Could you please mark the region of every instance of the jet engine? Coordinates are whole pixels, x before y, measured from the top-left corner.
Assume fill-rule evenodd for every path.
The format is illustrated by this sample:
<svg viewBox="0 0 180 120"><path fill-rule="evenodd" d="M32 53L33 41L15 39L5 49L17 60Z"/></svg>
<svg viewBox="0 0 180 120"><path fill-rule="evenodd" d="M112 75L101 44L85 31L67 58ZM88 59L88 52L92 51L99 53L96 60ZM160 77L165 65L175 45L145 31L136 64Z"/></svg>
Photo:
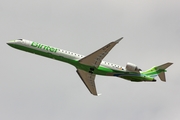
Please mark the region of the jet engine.
<svg viewBox="0 0 180 120"><path fill-rule="evenodd" d="M141 69L137 67L138 66L132 63L127 63L126 66L126 70L133 72L137 72L142 71Z"/></svg>

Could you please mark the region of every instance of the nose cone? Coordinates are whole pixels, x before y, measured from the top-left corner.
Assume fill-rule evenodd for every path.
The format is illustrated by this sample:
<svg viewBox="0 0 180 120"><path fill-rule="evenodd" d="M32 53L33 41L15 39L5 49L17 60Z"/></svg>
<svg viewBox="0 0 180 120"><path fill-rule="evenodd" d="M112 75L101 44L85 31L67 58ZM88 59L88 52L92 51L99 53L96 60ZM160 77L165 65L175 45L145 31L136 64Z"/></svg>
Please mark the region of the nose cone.
<svg viewBox="0 0 180 120"><path fill-rule="evenodd" d="M6 43L10 46L14 45L14 42L16 41L13 40Z"/></svg>

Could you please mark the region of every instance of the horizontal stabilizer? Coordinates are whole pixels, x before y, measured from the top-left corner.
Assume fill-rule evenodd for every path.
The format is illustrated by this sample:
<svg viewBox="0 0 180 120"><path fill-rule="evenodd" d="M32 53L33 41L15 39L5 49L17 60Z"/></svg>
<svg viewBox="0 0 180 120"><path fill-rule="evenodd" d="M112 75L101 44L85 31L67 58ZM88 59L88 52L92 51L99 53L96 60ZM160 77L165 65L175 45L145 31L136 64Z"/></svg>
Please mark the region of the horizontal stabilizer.
<svg viewBox="0 0 180 120"><path fill-rule="evenodd" d="M167 63L166 63L162 65L156 67L156 69L161 69L165 70L167 68L171 65L174 64L169 62Z"/></svg>

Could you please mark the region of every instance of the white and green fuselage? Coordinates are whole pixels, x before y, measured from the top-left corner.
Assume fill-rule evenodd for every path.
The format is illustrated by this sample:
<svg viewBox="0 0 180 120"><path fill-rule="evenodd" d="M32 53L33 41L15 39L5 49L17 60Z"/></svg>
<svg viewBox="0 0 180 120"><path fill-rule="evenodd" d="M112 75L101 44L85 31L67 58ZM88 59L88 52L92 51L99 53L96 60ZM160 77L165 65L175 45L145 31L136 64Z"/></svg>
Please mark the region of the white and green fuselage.
<svg viewBox="0 0 180 120"><path fill-rule="evenodd" d="M54 47L27 40L23 39L17 39L19 40L14 40L7 43L9 45L14 48L21 50L39 55L50 58L56 60L62 61L70 64L74 66L78 69L80 69L89 72L89 71L91 68L91 66L85 65L80 63L79 60L80 60L85 57L84 56L79 54L68 51ZM141 81L155 81L154 79L154 75L152 78L151 76L156 74L157 76L158 72L158 71L153 70L154 68L151 69L151 71L141 72L135 72L127 71L125 67L122 67L118 65L104 61L102 61L98 68L94 68L93 70L93 74L111 76L115 76L119 77L132 81L140 82ZM159 71L159 72L163 72L161 71Z"/></svg>
<svg viewBox="0 0 180 120"><path fill-rule="evenodd" d="M127 63L126 67L122 67L118 65L104 61L102 61L103 59L116 44L124 38L121 38L108 44L96 51L86 56L85 56L65 50L39 43L23 39L19 39L8 42L7 44L12 47L21 50L35 54L50 58L56 60L68 63L76 67L77 71L76 71L90 92L90 93L94 95L98 95L96 90L95 81L94 83L95 77L96 75L113 76L119 77L131 81L135 82L139 82L146 81L153 82L157 81L153 78L158 75L162 81L166 81L165 74L167 66L168 67L173 64L169 62L159 66L152 67L152 68L148 70L143 72L135 65L131 63Z"/></svg>

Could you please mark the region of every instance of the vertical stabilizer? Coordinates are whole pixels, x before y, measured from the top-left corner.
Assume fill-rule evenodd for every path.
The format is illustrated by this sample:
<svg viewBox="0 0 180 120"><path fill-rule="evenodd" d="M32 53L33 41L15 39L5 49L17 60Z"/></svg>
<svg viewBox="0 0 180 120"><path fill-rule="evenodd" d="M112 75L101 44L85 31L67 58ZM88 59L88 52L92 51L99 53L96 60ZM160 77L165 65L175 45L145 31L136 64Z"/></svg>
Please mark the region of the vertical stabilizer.
<svg viewBox="0 0 180 120"><path fill-rule="evenodd" d="M162 81L166 82L166 79L165 74L166 73L162 72L159 74L158 75L161 80Z"/></svg>

